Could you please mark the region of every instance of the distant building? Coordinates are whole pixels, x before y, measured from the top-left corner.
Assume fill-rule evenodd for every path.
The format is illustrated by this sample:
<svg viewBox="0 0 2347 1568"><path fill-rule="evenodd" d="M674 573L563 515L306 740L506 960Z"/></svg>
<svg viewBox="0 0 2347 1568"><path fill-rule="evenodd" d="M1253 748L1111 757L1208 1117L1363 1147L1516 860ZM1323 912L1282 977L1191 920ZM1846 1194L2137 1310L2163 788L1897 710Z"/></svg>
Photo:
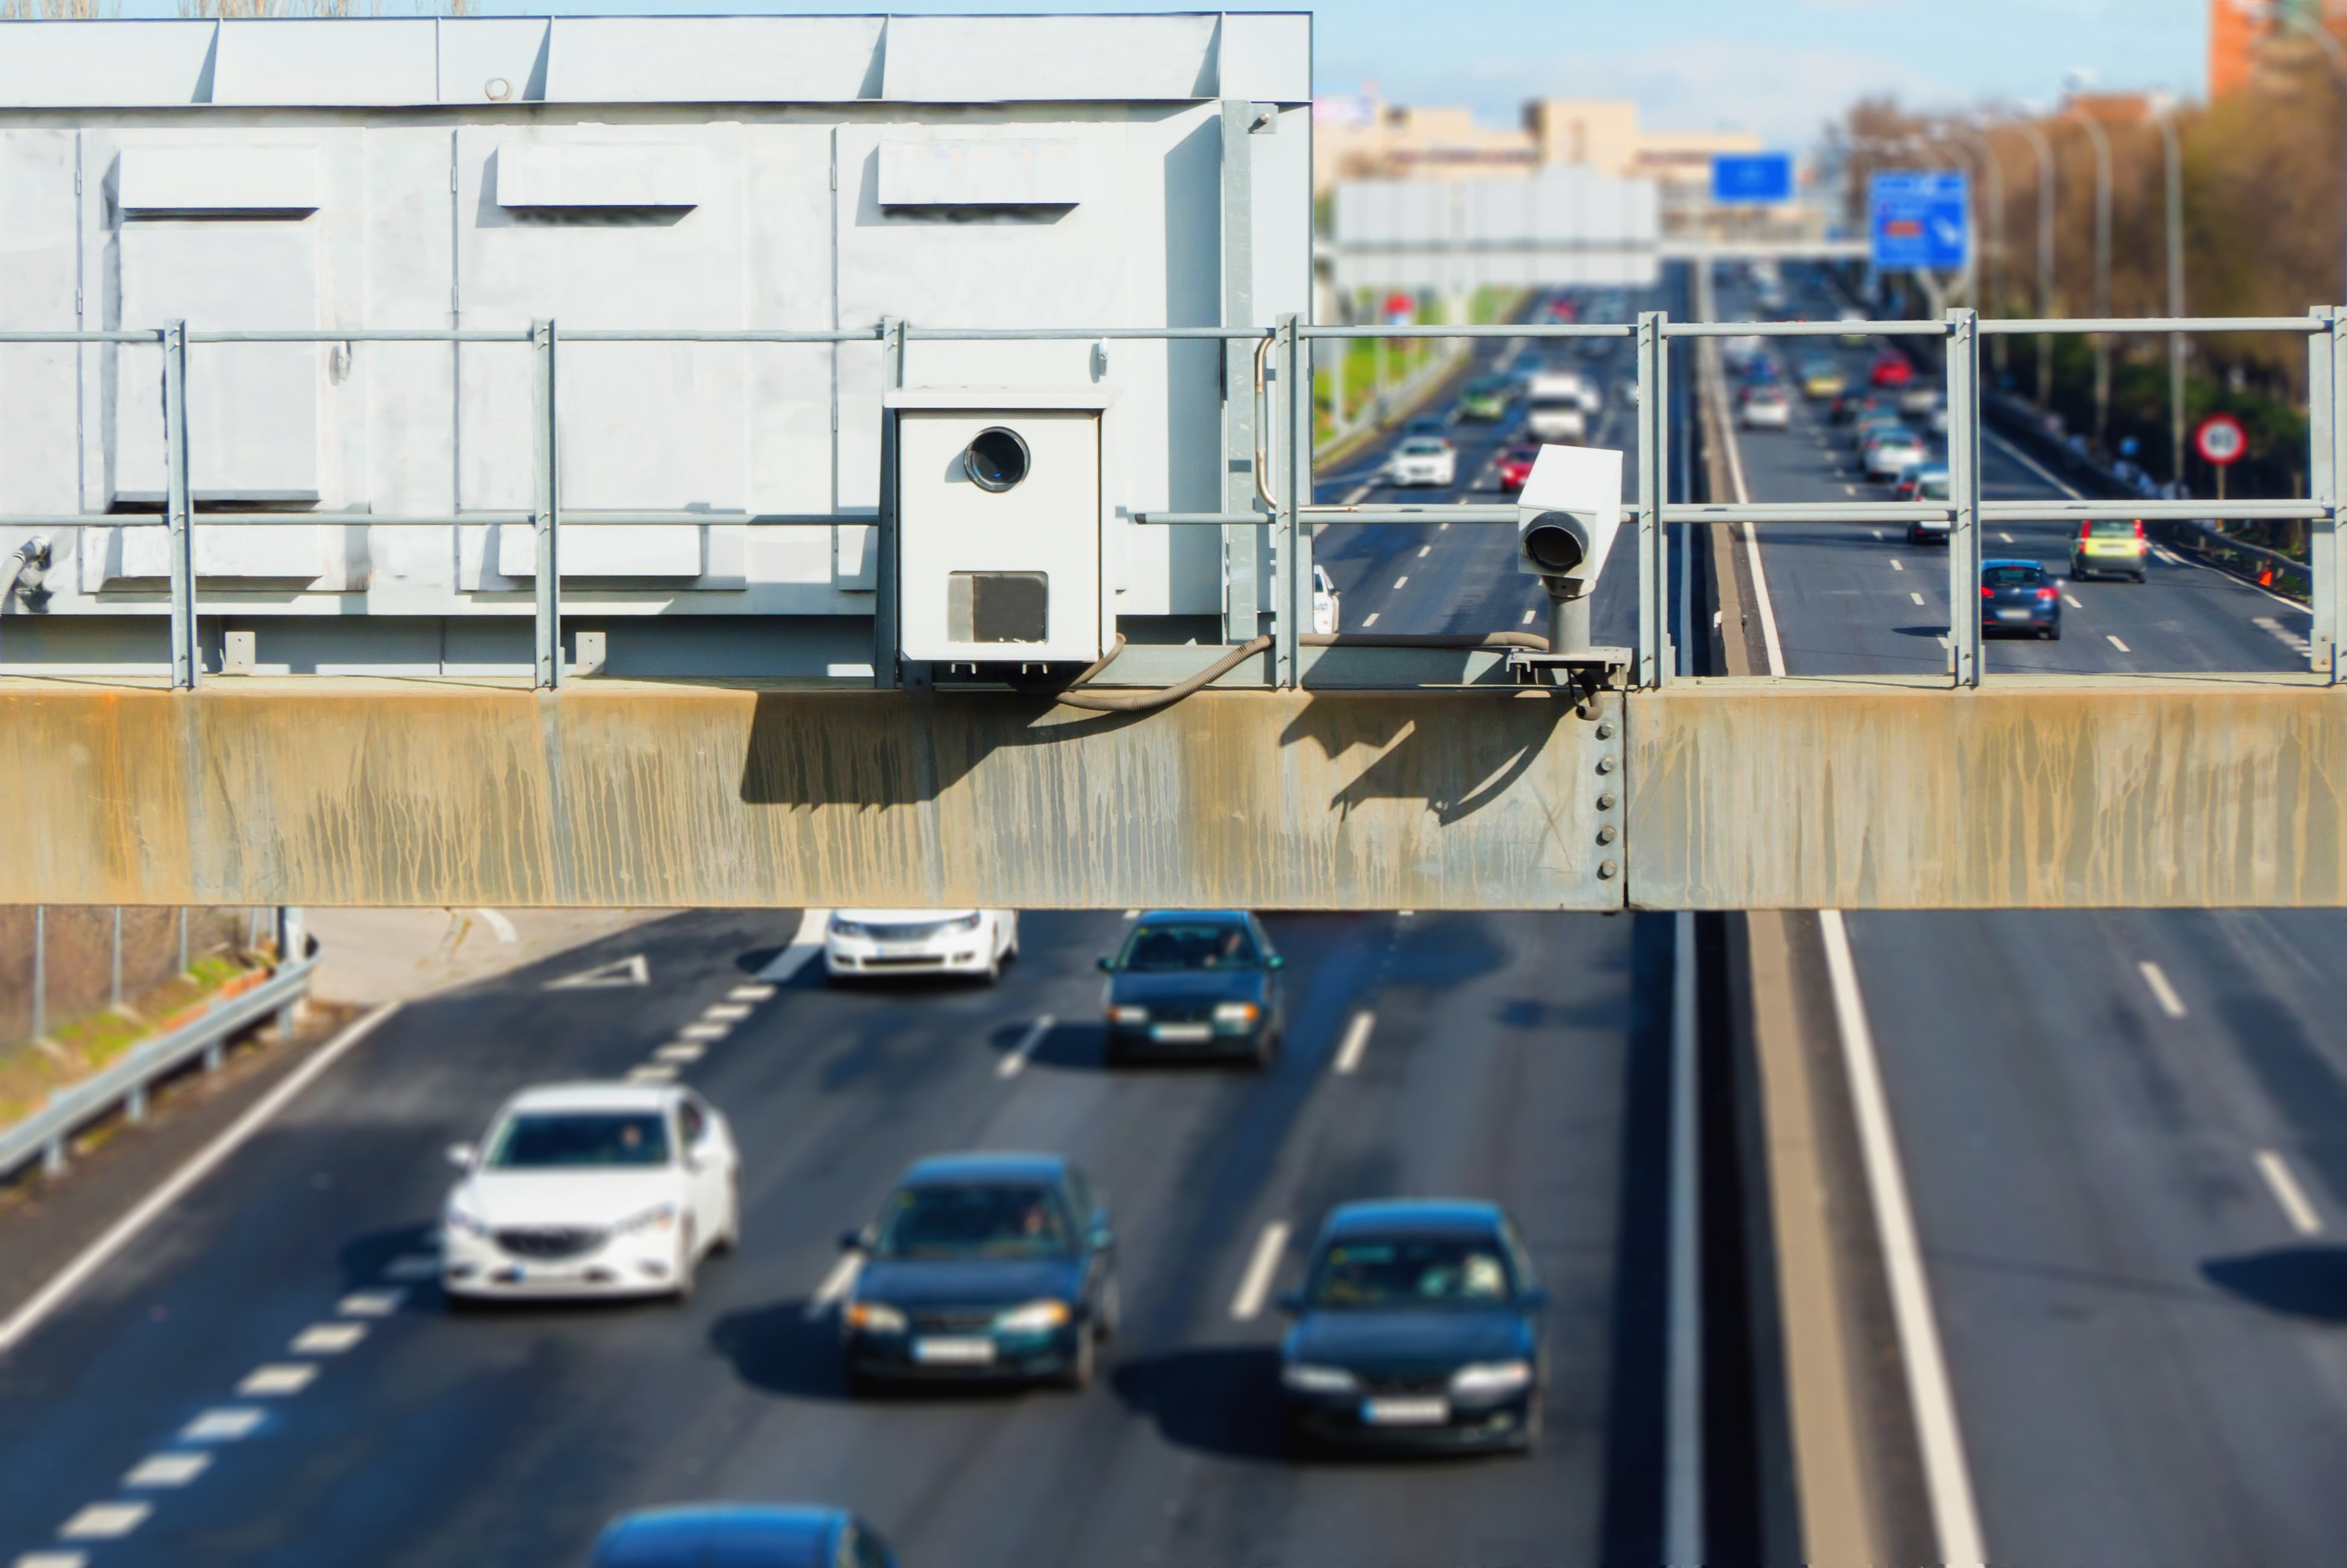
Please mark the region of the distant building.
<svg viewBox="0 0 2347 1568"><path fill-rule="evenodd" d="M1345 179L1452 179L1524 175L1559 167L1583 167L1607 178L1649 177L1666 188L1707 189L1712 157L1719 153L1760 150L1759 138L1743 132L1653 132L1640 129L1635 105L1626 100L1537 99L1525 104L1519 129L1480 128L1468 108L1387 105L1369 95L1317 100L1315 108L1314 184L1317 194Z"/></svg>
<svg viewBox="0 0 2347 1568"><path fill-rule="evenodd" d="M2347 38L2347 0L2210 0L2209 90L2211 102L2256 86L2259 74L2291 39L2319 26Z"/></svg>

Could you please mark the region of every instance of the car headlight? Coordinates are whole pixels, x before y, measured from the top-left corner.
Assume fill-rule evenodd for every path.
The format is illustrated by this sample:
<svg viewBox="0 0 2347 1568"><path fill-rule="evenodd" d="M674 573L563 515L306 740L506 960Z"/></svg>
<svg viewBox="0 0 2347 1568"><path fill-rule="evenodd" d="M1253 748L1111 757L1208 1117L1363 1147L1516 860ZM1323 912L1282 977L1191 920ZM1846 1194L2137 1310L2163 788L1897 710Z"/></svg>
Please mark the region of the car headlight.
<svg viewBox="0 0 2347 1568"><path fill-rule="evenodd" d="M1040 1299L1000 1313L994 1321L995 1330L1007 1334L1030 1334L1049 1332L1068 1324L1071 1315L1068 1303L1056 1299Z"/></svg>
<svg viewBox="0 0 2347 1568"><path fill-rule="evenodd" d="M678 1214L677 1205L671 1203L664 1203L622 1220L610 1227L612 1235L627 1235L647 1230L667 1231L674 1225Z"/></svg>
<svg viewBox="0 0 2347 1568"><path fill-rule="evenodd" d="M1135 1005L1119 1005L1109 1009L1112 1020L1117 1024L1134 1025L1145 1024L1149 1019L1149 1012L1146 1007Z"/></svg>
<svg viewBox="0 0 2347 1568"><path fill-rule="evenodd" d="M1213 1013L1214 1022L1224 1025L1241 1026L1253 1023L1260 1015L1261 1010L1255 1003L1243 1001L1225 1001L1215 1005Z"/></svg>
<svg viewBox="0 0 2347 1568"><path fill-rule="evenodd" d="M946 923L945 927L948 931L962 932L978 930L982 923L982 912L973 912Z"/></svg>
<svg viewBox="0 0 2347 1568"><path fill-rule="evenodd" d="M864 925L854 920L834 917L828 925L830 933L836 936L861 937L868 934Z"/></svg>
<svg viewBox="0 0 2347 1568"><path fill-rule="evenodd" d="M875 1334L899 1334L906 1331L907 1324L905 1315L898 1309L887 1304L875 1301L856 1301L847 1304L843 1316L845 1324L851 1328Z"/></svg>
<svg viewBox="0 0 2347 1568"><path fill-rule="evenodd" d="M444 1218L446 1228L465 1234L486 1238L491 1235L491 1228L487 1222L473 1214L453 1202L446 1206Z"/></svg>
<svg viewBox="0 0 2347 1568"><path fill-rule="evenodd" d="M1528 1360L1517 1360L1469 1365L1460 1368L1450 1379L1450 1391L1455 1395L1489 1395L1511 1393L1528 1388L1532 1380L1532 1368Z"/></svg>
<svg viewBox="0 0 2347 1568"><path fill-rule="evenodd" d="M1306 1392L1339 1394L1356 1391L1359 1386L1356 1375L1347 1368L1291 1361L1282 1368L1282 1382L1288 1389Z"/></svg>

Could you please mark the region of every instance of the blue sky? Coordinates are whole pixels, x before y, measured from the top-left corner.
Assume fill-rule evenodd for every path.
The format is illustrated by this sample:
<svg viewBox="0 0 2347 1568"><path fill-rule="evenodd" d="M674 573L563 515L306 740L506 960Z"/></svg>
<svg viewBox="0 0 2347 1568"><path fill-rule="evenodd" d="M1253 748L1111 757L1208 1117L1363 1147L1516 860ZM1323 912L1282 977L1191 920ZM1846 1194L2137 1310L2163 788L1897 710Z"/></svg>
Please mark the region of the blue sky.
<svg viewBox="0 0 2347 1568"><path fill-rule="evenodd" d="M1806 148L1823 121L1860 94L1888 90L1912 103L2052 101L2068 72L2086 69L2105 88L2165 87L2194 98L2204 93L2207 0L1485 0L1463 6L1431 0L1330 0L1315 9L1319 92L1351 92L1372 81L1389 101L1468 104L1491 123L1513 123L1521 100L1536 96L1633 97L1655 128L1757 130L1777 144ZM478 14L854 11L887 8L850 4L804 6L748 0L474 0ZM1192 8L1119 5L1112 0L896 0L899 12L1072 11ZM174 0L124 0L125 15L171 15ZM405 0L382 0L382 15L406 14Z"/></svg>

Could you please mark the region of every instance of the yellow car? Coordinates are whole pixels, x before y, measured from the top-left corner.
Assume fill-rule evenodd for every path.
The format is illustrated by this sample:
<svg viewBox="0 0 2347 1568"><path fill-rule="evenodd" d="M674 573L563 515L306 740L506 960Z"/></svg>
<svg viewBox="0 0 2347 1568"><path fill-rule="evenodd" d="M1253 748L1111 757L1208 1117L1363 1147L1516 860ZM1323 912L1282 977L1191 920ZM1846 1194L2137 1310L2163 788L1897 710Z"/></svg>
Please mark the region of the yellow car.
<svg viewBox="0 0 2347 1568"><path fill-rule="evenodd" d="M1805 368L1802 380L1802 389L1806 396L1813 400L1827 400L1840 395L1847 390L1847 379L1840 368L1829 364L1819 364Z"/></svg>
<svg viewBox="0 0 2347 1568"><path fill-rule="evenodd" d="M2082 523L2072 542L2070 553L2071 577L2075 579L2102 576L2126 576L2141 584L2145 579L2148 544L2141 520L2096 519Z"/></svg>

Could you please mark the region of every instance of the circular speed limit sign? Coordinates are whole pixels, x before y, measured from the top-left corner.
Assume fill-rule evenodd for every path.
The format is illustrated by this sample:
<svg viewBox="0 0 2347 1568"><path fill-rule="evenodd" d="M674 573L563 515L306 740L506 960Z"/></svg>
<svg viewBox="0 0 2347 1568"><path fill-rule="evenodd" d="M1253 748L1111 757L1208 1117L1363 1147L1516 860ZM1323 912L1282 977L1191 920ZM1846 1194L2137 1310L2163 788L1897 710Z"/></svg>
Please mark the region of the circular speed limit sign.
<svg viewBox="0 0 2347 1568"><path fill-rule="evenodd" d="M2195 433L2195 445L2199 455L2211 465L2223 468L2238 461L2246 454L2247 443L2246 431L2239 420L2230 415L2219 413L2209 416L2200 423Z"/></svg>

